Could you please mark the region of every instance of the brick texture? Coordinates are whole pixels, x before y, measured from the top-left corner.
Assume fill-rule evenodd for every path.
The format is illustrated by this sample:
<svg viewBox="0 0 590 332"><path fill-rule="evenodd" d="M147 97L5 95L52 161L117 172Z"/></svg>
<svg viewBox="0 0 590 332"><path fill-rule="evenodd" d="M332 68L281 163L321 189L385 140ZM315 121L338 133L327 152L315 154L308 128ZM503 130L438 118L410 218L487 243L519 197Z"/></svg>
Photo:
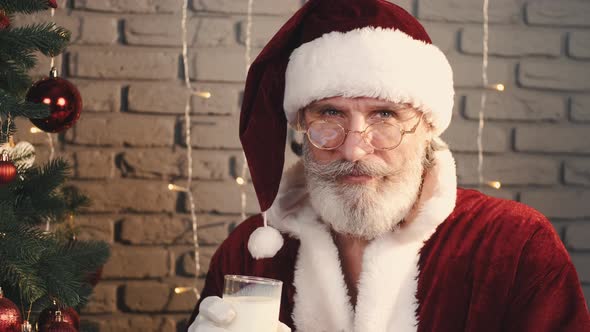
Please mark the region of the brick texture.
<svg viewBox="0 0 590 332"><path fill-rule="evenodd" d="M182 35L179 33L181 29L176 15L154 15L149 17L143 16L137 16L126 20L124 30L124 37L129 45L152 46L182 46ZM212 47L217 46L229 46L235 44L234 27L236 23L233 19L212 17L202 17L189 20L187 27L189 46L197 47L206 46Z"/></svg>
<svg viewBox="0 0 590 332"><path fill-rule="evenodd" d="M254 1L252 9L254 14L286 15L293 14L301 5L305 1L301 0L286 0L278 2L271 0ZM247 13L247 3L231 0L192 0L192 7L198 11L205 11L231 13Z"/></svg>
<svg viewBox="0 0 590 332"><path fill-rule="evenodd" d="M482 87L482 80L481 76L482 68L482 61L480 57L466 56L454 56L450 55L449 60L454 72L454 82L456 87ZM509 82L514 70L513 66L509 63L501 59L492 59L488 65L488 81L492 83Z"/></svg>
<svg viewBox="0 0 590 332"><path fill-rule="evenodd" d="M587 1L573 0L565 0L558 3L551 1L529 1L526 7L526 22L535 25L566 26L590 26L590 23L587 19L590 14L590 5Z"/></svg>
<svg viewBox="0 0 590 332"><path fill-rule="evenodd" d="M586 185L590 186L590 160L573 160L565 162L564 171L564 179L566 183L576 185Z"/></svg>
<svg viewBox="0 0 590 332"><path fill-rule="evenodd" d="M418 0L418 17L422 19L431 20L438 20L452 22L470 23L483 21L482 7L481 3L467 0ZM520 20L522 9L519 1L505 0L498 0L500 1L490 2L489 18L491 22L514 23Z"/></svg>
<svg viewBox="0 0 590 332"><path fill-rule="evenodd" d="M79 122L65 133L52 135L56 155L72 162L72 182L91 198L92 204L74 218L80 239L105 241L112 246L112 257L104 267L102 279L81 314L83 331L182 331L196 301L194 292L175 294L175 286L202 288L212 254L240 220L242 198L234 177L241 175L243 157L238 137L239 115L246 75L247 0L189 0L187 23L189 77L194 91L186 90L182 57L181 11L183 0L60 0L54 21L72 31L72 46L55 60L61 75L74 83L82 93L84 108ZM503 83L506 92L488 90L483 133L484 179L501 181L501 190L478 186L477 133L482 87L482 2L470 0L390 0L419 17L437 47L446 54L453 68L456 92L452 123L443 136L455 154L459 184L499 198L519 200L546 214L556 227L575 263L587 297L590 293L590 120L590 39L588 34L590 2L583 0L490 0L489 60L488 79L490 84ZM277 30L306 0L254 0L250 51L252 61ZM191 218L186 194L167 190L168 183L185 186L188 168L184 115L186 101L190 103L193 191L196 202L201 271L196 277ZM37 162L46 162L50 154L47 134L32 134L30 121L15 119L19 130L15 138L35 144ZM245 185L247 215L260 212L252 185ZM31 74L36 80L48 74L50 60L42 56ZM14 19L16 25L48 21L47 12ZM286 167L298 162L287 141ZM210 98L202 98L197 92L210 92Z"/></svg>
<svg viewBox="0 0 590 332"><path fill-rule="evenodd" d="M515 138L515 148L519 151L546 152L555 153L590 153L590 141L586 139L588 133L587 128L577 127L573 128L555 127L541 127L539 128L527 127L525 128L517 128Z"/></svg>
<svg viewBox="0 0 590 332"><path fill-rule="evenodd" d="M532 56L537 55L555 57L560 55L561 51L561 33L558 31L551 31L550 29L536 30L524 28L522 29L516 29L511 26L503 26L501 27L495 27L489 30L490 37L489 44L489 54L504 56ZM483 48L482 39L483 31L481 27L475 28L467 28L462 31L461 38L461 51L470 54L483 54Z"/></svg>
<svg viewBox="0 0 590 332"><path fill-rule="evenodd" d="M83 308L82 313L90 313L94 314L99 313L115 313L117 310L117 286L115 285L105 283L101 283L94 288L93 293L89 300L88 304Z"/></svg>
<svg viewBox="0 0 590 332"><path fill-rule="evenodd" d="M565 108L566 104L563 98L559 96L548 95L542 95L534 93L508 94L497 92L488 92L486 95L486 107L484 111L484 118L489 120L526 121L548 121L557 122L565 117ZM465 106L464 113L467 118L474 120L479 118L480 105L481 99L481 93L465 93Z"/></svg>
<svg viewBox="0 0 590 332"><path fill-rule="evenodd" d="M124 50L120 49L114 50L104 51L100 48L92 50L84 51L74 51L70 53L69 73L74 77L89 78L117 78L140 79L150 79L155 80L176 78L178 74L179 53L175 51L165 51L141 50L137 49L131 50Z"/></svg>
<svg viewBox="0 0 590 332"><path fill-rule="evenodd" d="M111 256L104 268L103 273L103 278L108 279L131 278L129 279L144 278L150 278L163 277L168 275L170 270L170 261L168 253L166 249L155 247L139 247L113 246L111 249Z"/></svg>
<svg viewBox="0 0 590 332"><path fill-rule="evenodd" d="M118 114L99 114L87 113L82 116L81 119L74 129L68 132L66 137L73 143L78 144L97 146L110 146L125 145L141 147L150 146L172 146L174 139L175 118L163 118L146 115Z"/></svg>
<svg viewBox="0 0 590 332"><path fill-rule="evenodd" d="M91 11L103 11L107 12L130 13L171 13L180 11L182 2L181 0L149 0L127 1L108 0L106 1L78 0L75 4L75 9L83 9Z"/></svg>
<svg viewBox="0 0 590 332"><path fill-rule="evenodd" d="M84 97L83 101L84 111L94 111L115 112L119 111L121 102L120 95L121 97L121 85L111 82L90 81L77 79L72 81Z"/></svg>
<svg viewBox="0 0 590 332"><path fill-rule="evenodd" d="M141 113L184 114L184 108L189 95L185 87L181 85L173 86L166 84L155 83L153 84L134 84L129 87L128 94L128 107L129 111ZM191 114L198 114L233 115L235 118L239 112L240 103L239 99L243 88L242 84L202 83L196 86L197 91L211 93L211 98L204 98L197 95L191 95Z"/></svg>
<svg viewBox="0 0 590 332"><path fill-rule="evenodd" d="M581 91L590 90L590 82L586 79L590 74L590 68L572 63L564 63L552 61L542 61L533 60L529 61L524 61L520 64L519 69L518 82L525 87L558 90L568 90Z"/></svg>
<svg viewBox="0 0 590 332"><path fill-rule="evenodd" d="M565 241L568 247L573 250L586 250L590 249L590 242L586 240L590 237L590 224L584 223L586 224L580 224L572 225L568 226L566 230Z"/></svg>
<svg viewBox="0 0 590 332"><path fill-rule="evenodd" d="M573 121L580 122L590 122L590 96L579 96L581 97L576 97L571 101L570 108L570 116Z"/></svg>
<svg viewBox="0 0 590 332"><path fill-rule="evenodd" d="M451 125L447 131L442 135L443 139L447 142L453 151L464 152L472 152L477 151L477 139L478 127L476 122L461 121L458 119L451 121ZM508 133L503 128L493 127L490 125L483 131L483 139L486 143L484 147L484 151L489 152L503 152L508 150L509 146L509 140Z"/></svg>
<svg viewBox="0 0 590 332"><path fill-rule="evenodd" d="M522 192L520 198L522 202L535 208L550 218L579 218L590 217L590 206L586 203L590 198L590 191L582 190L570 190L566 191L528 191Z"/></svg>
<svg viewBox="0 0 590 332"><path fill-rule="evenodd" d="M584 59L590 59L590 34L583 32L574 32L569 34L568 43L568 53L571 57L575 58Z"/></svg>
<svg viewBox="0 0 590 332"><path fill-rule="evenodd" d="M525 157L515 158L512 156L491 156L484 159L485 173L489 181L501 180L502 185L553 185L558 183L559 177L559 163L548 158L536 157ZM478 184L477 163L477 155L466 155L458 154L455 156L457 165L458 181L461 184Z"/></svg>

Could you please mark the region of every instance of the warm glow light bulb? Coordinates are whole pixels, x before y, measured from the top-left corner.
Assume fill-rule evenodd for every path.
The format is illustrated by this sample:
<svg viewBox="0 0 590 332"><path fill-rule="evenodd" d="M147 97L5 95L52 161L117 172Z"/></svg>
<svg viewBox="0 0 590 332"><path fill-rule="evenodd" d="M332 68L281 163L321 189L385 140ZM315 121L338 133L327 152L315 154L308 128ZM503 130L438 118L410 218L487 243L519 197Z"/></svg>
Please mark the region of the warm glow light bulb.
<svg viewBox="0 0 590 332"><path fill-rule="evenodd" d="M195 288L193 287L176 287L174 290L174 291L176 294L180 294L191 291L195 290Z"/></svg>
<svg viewBox="0 0 590 332"><path fill-rule="evenodd" d="M168 184L168 189L171 191L176 191L187 192L188 190L187 188L183 187L173 184Z"/></svg>
<svg viewBox="0 0 590 332"><path fill-rule="evenodd" d="M205 99L209 99L211 97L211 93L206 91L196 91L195 94L200 97Z"/></svg>
<svg viewBox="0 0 590 332"><path fill-rule="evenodd" d="M237 176L236 181L238 185L243 185L245 182L244 178L240 177L238 177Z"/></svg>
<svg viewBox="0 0 590 332"><path fill-rule="evenodd" d="M503 91L505 90L505 86L502 84L496 84L495 88L496 88L497 91Z"/></svg>
<svg viewBox="0 0 590 332"><path fill-rule="evenodd" d="M500 189L501 187L501 182L497 181L489 181L488 184L491 187L496 189Z"/></svg>
<svg viewBox="0 0 590 332"><path fill-rule="evenodd" d="M41 101L45 104L49 105L51 103L51 99L46 97L47 98L45 98Z"/></svg>
<svg viewBox="0 0 590 332"><path fill-rule="evenodd" d="M66 105L66 101L65 98L61 97L59 99L58 97L57 104L57 105L62 106L62 107Z"/></svg>
<svg viewBox="0 0 590 332"><path fill-rule="evenodd" d="M30 130L30 132L34 134L42 132L39 128L35 127L31 127Z"/></svg>

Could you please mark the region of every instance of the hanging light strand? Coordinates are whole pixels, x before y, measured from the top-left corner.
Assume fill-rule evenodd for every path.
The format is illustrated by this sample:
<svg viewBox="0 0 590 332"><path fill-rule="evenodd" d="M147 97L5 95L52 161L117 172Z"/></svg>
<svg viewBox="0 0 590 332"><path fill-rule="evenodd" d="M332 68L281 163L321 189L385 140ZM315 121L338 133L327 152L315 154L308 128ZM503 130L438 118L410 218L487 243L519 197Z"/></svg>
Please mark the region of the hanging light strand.
<svg viewBox="0 0 590 332"><path fill-rule="evenodd" d="M51 16L51 22L54 23L55 12L55 8L51 8L50 12ZM54 60L53 54L50 59L50 69L54 67L55 63L55 58Z"/></svg>
<svg viewBox="0 0 590 332"><path fill-rule="evenodd" d="M181 19L182 41L182 57L184 80L185 86L188 91L185 103L184 115L185 125L185 142L187 154L187 176L186 187L182 187L172 184L167 185L169 190L183 192L187 195L189 202L189 206L191 219L192 231L193 248L195 260L195 278L199 277L201 268L200 264L200 260L198 236L198 223L196 212L196 206L194 196L191 190L192 185L193 169L191 134L191 115L190 117L192 95L198 95L204 98L210 97L210 95L200 95L194 92L190 80L189 71L188 48L188 30L187 26L188 6L188 0L183 0ZM175 288L175 292L179 294L191 289L198 299L200 295L198 289L196 287L179 287Z"/></svg>
<svg viewBox="0 0 590 332"><path fill-rule="evenodd" d="M483 49L482 66L482 83L484 88L482 93L480 102L479 119L477 139L478 155L478 164L477 168L478 176L478 183L480 187L486 185L497 190L501 188L501 181L486 181L484 176L483 163L484 165L483 148L483 132L485 125L485 108L487 100L487 89L501 92L505 90L504 84L489 84L487 72L488 72L489 44L489 0L483 0L483 32L482 45Z"/></svg>
<svg viewBox="0 0 590 332"><path fill-rule="evenodd" d="M484 118L484 114L487 97L486 89L484 89L482 93L480 103L478 132L477 136L478 158L478 165L477 169L478 173L478 182L481 187L484 183L483 166L483 140ZM488 87L488 78L487 74L488 62L488 40L489 36L488 25L488 18L489 0L483 0L483 49L482 72L482 82L484 87Z"/></svg>
<svg viewBox="0 0 590 332"><path fill-rule="evenodd" d="M54 159L55 153L53 138L52 134L48 132L47 137L50 149L50 154L49 159L50 161ZM53 55L52 55L50 59L50 72L53 72L55 67L55 59ZM51 11L51 22L55 24L55 18L54 20L55 14L55 8L51 8L50 13ZM49 231L49 223L47 226L47 231Z"/></svg>
<svg viewBox="0 0 590 332"><path fill-rule="evenodd" d="M244 152L242 150L242 165L241 172L240 176L236 178L236 182L238 185L240 190L241 206L241 221L244 221L246 218L246 207L247 203L246 186L247 183L246 178L248 169L247 160ZM252 16L253 0L248 0L247 9L246 33L245 42L245 55L244 53L245 72L247 76L249 70L251 62L251 40L252 20ZM265 227L266 225L266 219L265 221Z"/></svg>

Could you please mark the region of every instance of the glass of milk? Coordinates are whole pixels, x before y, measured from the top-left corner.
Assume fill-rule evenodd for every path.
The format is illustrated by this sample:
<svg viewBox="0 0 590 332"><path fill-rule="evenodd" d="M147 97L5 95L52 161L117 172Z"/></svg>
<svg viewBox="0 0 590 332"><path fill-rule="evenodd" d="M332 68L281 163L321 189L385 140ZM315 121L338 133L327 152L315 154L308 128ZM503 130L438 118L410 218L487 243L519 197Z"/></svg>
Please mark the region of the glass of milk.
<svg viewBox="0 0 590 332"><path fill-rule="evenodd" d="M236 311L237 315L233 322L226 328L230 331L235 332L276 332L278 327L278 323L282 286L282 282L277 280L259 277L235 275L225 275L223 299L232 304Z"/></svg>

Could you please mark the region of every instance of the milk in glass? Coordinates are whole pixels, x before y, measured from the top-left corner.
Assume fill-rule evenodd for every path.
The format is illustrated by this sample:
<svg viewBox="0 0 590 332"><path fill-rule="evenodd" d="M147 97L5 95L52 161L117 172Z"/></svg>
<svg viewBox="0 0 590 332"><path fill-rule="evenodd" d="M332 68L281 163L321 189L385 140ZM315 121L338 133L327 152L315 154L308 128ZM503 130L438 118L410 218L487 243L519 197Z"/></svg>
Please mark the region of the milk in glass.
<svg viewBox="0 0 590 332"><path fill-rule="evenodd" d="M237 313L236 317L227 329L233 332L276 332L278 327L278 320L280 304L278 299L269 297L257 296L224 296L224 300L232 304Z"/></svg>
<svg viewBox="0 0 590 332"><path fill-rule="evenodd" d="M252 276L226 275L224 287L223 299L232 305L236 312L236 316L229 326L225 328L232 332L276 332L278 327L278 321L282 286L282 282L277 280Z"/></svg>

